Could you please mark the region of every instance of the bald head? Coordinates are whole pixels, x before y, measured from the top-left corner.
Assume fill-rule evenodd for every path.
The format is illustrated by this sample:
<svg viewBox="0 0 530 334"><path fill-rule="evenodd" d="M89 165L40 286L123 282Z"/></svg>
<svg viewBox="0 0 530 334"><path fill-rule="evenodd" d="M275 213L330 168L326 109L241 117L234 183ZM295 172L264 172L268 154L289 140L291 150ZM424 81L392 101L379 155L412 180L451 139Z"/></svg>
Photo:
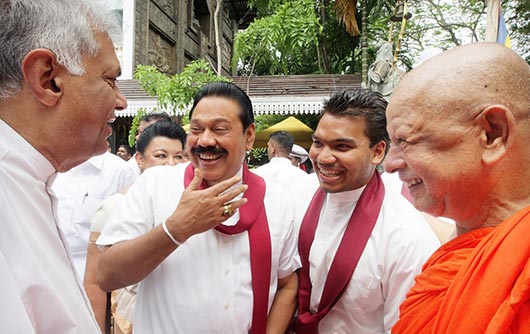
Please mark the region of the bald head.
<svg viewBox="0 0 530 334"><path fill-rule="evenodd" d="M456 116L473 119L478 113L489 105L500 104L508 108L516 118L528 116L530 105L530 67L521 57L512 50L500 44L483 42L470 44L454 48L428 60L407 74L395 90L389 108L393 105L413 100L420 102L427 99L429 106L422 111L435 115L442 112L444 117Z"/></svg>
<svg viewBox="0 0 530 334"><path fill-rule="evenodd" d="M437 216L446 216L456 220L460 232L486 226L495 226L528 203L530 199L530 185L520 186L521 180L530 179L530 148L528 144L530 140L530 67L523 59L510 49L495 43L476 43L458 47L428 60L407 74L394 91L387 109L387 127L391 140L391 147L385 162L385 169L389 172L397 172L408 187L417 208Z"/></svg>

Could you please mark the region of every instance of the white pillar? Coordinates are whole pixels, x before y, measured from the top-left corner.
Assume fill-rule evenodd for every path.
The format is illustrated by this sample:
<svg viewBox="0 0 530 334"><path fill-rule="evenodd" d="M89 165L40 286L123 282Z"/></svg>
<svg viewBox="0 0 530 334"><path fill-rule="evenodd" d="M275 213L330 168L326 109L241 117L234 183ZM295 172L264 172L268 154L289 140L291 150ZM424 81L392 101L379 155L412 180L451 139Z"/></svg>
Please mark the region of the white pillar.
<svg viewBox="0 0 530 334"><path fill-rule="evenodd" d="M498 26L500 6L500 0L485 0L487 8L486 13L486 34L485 41L496 42L498 30Z"/></svg>
<svg viewBox="0 0 530 334"><path fill-rule="evenodd" d="M135 4L136 0L123 0L123 21L122 30L123 34L122 59L122 74L120 79L132 79L134 71L133 65L134 51L135 25Z"/></svg>

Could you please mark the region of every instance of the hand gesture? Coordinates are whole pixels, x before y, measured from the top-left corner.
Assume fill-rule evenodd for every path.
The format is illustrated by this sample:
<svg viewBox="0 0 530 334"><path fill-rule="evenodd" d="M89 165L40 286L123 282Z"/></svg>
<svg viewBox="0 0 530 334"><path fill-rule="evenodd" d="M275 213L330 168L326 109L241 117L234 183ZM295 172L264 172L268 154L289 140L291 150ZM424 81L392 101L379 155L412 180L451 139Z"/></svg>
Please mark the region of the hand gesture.
<svg viewBox="0 0 530 334"><path fill-rule="evenodd" d="M166 225L171 233L178 241L183 242L193 235L204 232L220 224L232 215L237 208L247 203L247 199L243 198L236 200L234 199L248 189L248 185L242 185L229 190L228 189L242 180L239 176L235 176L206 189L200 190L200 185L202 181L202 174L199 169L195 169L195 174L193 179L183 193L179 203L174 212L170 215L166 221Z"/></svg>

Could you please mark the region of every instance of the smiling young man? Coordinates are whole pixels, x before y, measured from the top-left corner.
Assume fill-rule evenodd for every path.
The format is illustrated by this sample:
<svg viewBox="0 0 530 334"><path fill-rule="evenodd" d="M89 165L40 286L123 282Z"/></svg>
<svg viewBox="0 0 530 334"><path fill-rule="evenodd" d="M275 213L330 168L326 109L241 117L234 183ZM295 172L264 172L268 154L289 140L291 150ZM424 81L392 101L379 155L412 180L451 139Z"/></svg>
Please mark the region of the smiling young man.
<svg viewBox="0 0 530 334"><path fill-rule="evenodd" d="M320 183L320 189L316 192L303 220L299 235L299 251L303 266L300 272L299 297L299 311L296 332L306 334L320 333L357 334L371 334L388 333L398 317L399 306L424 262L439 245L435 235L420 215L399 192L386 191L376 168L383 160L387 149L388 139L385 114L387 104L380 94L366 90L351 89L337 92L325 102L309 154Z"/></svg>
<svg viewBox="0 0 530 334"><path fill-rule="evenodd" d="M98 278L101 286L108 291L141 281L139 288L133 326L136 333L247 333L262 334L285 333L296 307L297 279L296 271L300 266L296 248L296 236L293 231L293 214L282 187L265 183L262 178L250 172L244 162L246 153L252 147L255 136L252 105L247 95L238 87L229 83L211 83L203 87L195 97L190 114L190 129L187 142L190 152L191 164L154 167L146 171L128 192L121 205L103 231L97 243L104 245L114 245L107 249L100 260ZM243 190L245 198L239 198Z"/></svg>
<svg viewBox="0 0 530 334"><path fill-rule="evenodd" d="M530 149L530 68L525 60L508 48L496 43L474 43L452 49L425 62L406 75L395 91L388 108L388 129L393 143L385 164L386 171L399 173L400 179L408 185L415 207L430 214L452 218L456 223L457 237L444 244L427 262L401 307L399 320L391 331L397 334L425 334L438 333L467 334L530 333L530 182Z"/></svg>

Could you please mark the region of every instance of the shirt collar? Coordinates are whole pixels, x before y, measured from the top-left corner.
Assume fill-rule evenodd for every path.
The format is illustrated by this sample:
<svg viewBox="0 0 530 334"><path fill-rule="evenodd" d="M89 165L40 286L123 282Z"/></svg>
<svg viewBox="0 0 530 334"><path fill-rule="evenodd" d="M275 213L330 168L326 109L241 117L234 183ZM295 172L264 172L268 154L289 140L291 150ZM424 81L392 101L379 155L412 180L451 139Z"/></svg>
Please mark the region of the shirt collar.
<svg viewBox="0 0 530 334"><path fill-rule="evenodd" d="M2 139L0 143L0 159L11 153L19 155L26 163L25 165L20 167L33 175L40 180L46 183L50 178L56 174L56 170L48 159L43 155L15 130L2 120L0 118L0 131Z"/></svg>
<svg viewBox="0 0 530 334"><path fill-rule="evenodd" d="M269 160L270 163L287 164L291 164L291 162L288 158L282 157L274 157Z"/></svg>

